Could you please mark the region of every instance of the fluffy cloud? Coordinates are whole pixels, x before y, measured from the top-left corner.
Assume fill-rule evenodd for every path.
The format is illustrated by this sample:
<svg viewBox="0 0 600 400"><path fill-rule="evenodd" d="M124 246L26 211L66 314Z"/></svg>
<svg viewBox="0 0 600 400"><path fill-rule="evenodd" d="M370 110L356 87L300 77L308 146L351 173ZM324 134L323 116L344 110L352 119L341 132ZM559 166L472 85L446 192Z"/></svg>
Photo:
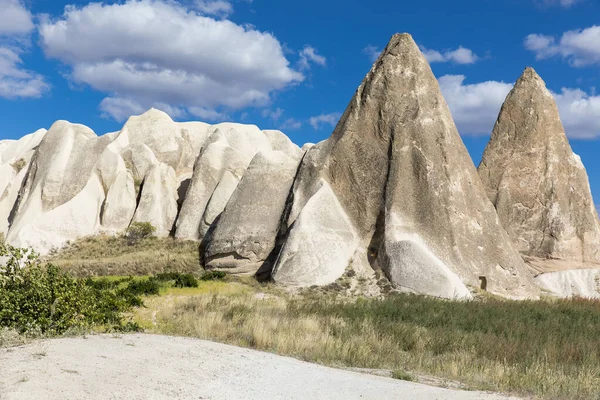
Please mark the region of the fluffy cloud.
<svg viewBox="0 0 600 400"><path fill-rule="evenodd" d="M20 35L30 33L34 28L31 13L26 9L20 0L0 0L0 10L3 10L0 14L0 35Z"/></svg>
<svg viewBox="0 0 600 400"><path fill-rule="evenodd" d="M299 69L309 69L311 62L322 66L326 66L326 58L318 54L317 53L316 49L311 46L308 45L307 44L299 54L300 57L299 62Z"/></svg>
<svg viewBox="0 0 600 400"><path fill-rule="evenodd" d="M168 106L175 112L211 115L216 118L222 108L236 109L267 104L271 93L303 80L303 74L290 68L279 42L273 35L235 24L227 20L216 20L167 0L129 0L121 4L92 3L83 7L68 7L59 19L42 21L39 29L42 46L47 56L60 60L72 68L71 77L76 82L84 83L99 91L110 94L101 104L102 111L121 121L124 116L117 106L127 105L128 110L146 109L152 106Z"/></svg>
<svg viewBox="0 0 600 400"><path fill-rule="evenodd" d="M279 129L284 130L291 130L300 129L302 126L302 122L298 121L293 118L288 118L280 125Z"/></svg>
<svg viewBox="0 0 600 400"><path fill-rule="evenodd" d="M202 13L206 15L211 15L223 18L225 18L233 13L233 8L232 4L228 1L222 0L195 0L195 8Z"/></svg>
<svg viewBox="0 0 600 400"><path fill-rule="evenodd" d="M558 6L566 8L568 8L576 4L581 3L586 0L536 0L537 4L550 7L551 6Z"/></svg>
<svg viewBox="0 0 600 400"><path fill-rule="evenodd" d="M465 76L461 75L446 75L439 78L440 87L451 111L456 124L461 134L482 135L490 134L498 115L500 108L508 93L512 88L514 84L494 81L490 81L473 84L464 84Z"/></svg>
<svg viewBox="0 0 600 400"><path fill-rule="evenodd" d="M375 62L379 57L382 51L377 48L377 47L372 45L368 45L362 50L363 54L367 55L372 62Z"/></svg>
<svg viewBox="0 0 600 400"><path fill-rule="evenodd" d="M452 113L454 119L461 134L480 135L486 135L490 134L506 96L514 84L494 81L483 82L474 84L464 84L465 77L461 75L447 75L439 78L440 87ZM600 137L600 96L589 94L579 89L563 88L560 93L552 93L556 101L567 135L572 138L587 139Z"/></svg>
<svg viewBox="0 0 600 400"><path fill-rule="evenodd" d="M49 89L49 85L42 76L26 69L22 68L22 61L20 56L21 50L17 48L0 47L0 97L11 99L18 98L35 98L39 97Z"/></svg>
<svg viewBox="0 0 600 400"><path fill-rule="evenodd" d="M558 41L554 36L550 36L538 34L531 34L526 37L525 42L525 47L536 54L536 59L544 59L556 56L566 59L572 66L579 67L595 64L600 64L600 26L593 26L588 29L567 31L563 34Z"/></svg>
<svg viewBox="0 0 600 400"><path fill-rule="evenodd" d="M39 97L49 89L49 85L42 76L23 67L22 54L26 52L29 46L29 34L34 28L31 14L19 0L0 0L0 41L0 97L9 99L22 98L34 98Z"/></svg>
<svg viewBox="0 0 600 400"><path fill-rule="evenodd" d="M451 62L457 64L472 64L478 61L481 58L475 54L472 50L460 46L454 50L448 50L441 52L436 50L428 49L421 47L421 50L429 63L442 62Z"/></svg>
<svg viewBox="0 0 600 400"><path fill-rule="evenodd" d="M332 127L337 124L342 114L335 112L334 113L324 114L317 116L311 117L309 120L309 124L316 130L320 129L324 125L328 125Z"/></svg>

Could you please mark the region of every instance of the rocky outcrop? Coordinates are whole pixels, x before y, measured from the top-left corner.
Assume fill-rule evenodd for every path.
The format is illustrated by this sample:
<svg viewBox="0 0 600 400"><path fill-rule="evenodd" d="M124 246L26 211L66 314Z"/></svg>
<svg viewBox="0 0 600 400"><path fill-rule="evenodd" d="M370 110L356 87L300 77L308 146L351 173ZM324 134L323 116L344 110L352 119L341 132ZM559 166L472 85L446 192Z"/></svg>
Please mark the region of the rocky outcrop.
<svg viewBox="0 0 600 400"><path fill-rule="evenodd" d="M301 150L290 142L284 146L273 146L283 151L258 152L253 159L233 193L208 240L204 256L206 267L240 273L255 273L270 257L275 247L281 220L300 158Z"/></svg>
<svg viewBox="0 0 600 400"><path fill-rule="evenodd" d="M457 130L429 65L410 36L405 34L394 36L357 91L330 139L310 148L302 163L293 190L293 200L288 219L289 234L274 271L274 281L300 286L323 284L336 280L351 265L354 270L366 271L370 268L383 271L397 289L445 297L469 297L467 285L478 288L481 276L487 280L487 290L507 296L520 297L535 295L536 290L524 264L501 225ZM335 265L314 258L323 257L326 248L336 249Z"/></svg>
<svg viewBox="0 0 600 400"><path fill-rule="evenodd" d="M586 171L579 157L573 153L567 139L553 96L546 88L544 82L532 68L527 68L507 97L499 116L479 167L479 172L488 196L496 208L501 221L518 249L534 269L540 272L565 269L590 268L600 262L600 225L592 197Z"/></svg>
<svg viewBox="0 0 600 400"><path fill-rule="evenodd" d="M158 236L172 235L177 229L181 238L201 239L220 216L253 157L259 151L270 153L277 149L291 157L299 157L302 152L280 131L261 131L255 126L226 123L212 126L201 122L175 123L166 113L152 109L142 115L131 117L120 131L99 136L85 126L58 120L47 133L44 129L15 141L0 141L0 231L6 235L9 243L19 246L31 246L43 253L79 237L105 232L114 234L122 232L133 222L149 222L156 227Z"/></svg>
<svg viewBox="0 0 600 400"><path fill-rule="evenodd" d="M576 270L568 270L545 273L537 276L535 279L536 283L542 288L542 292L548 295L566 298L576 297L589 298L600 298L600 269L580 269Z"/></svg>

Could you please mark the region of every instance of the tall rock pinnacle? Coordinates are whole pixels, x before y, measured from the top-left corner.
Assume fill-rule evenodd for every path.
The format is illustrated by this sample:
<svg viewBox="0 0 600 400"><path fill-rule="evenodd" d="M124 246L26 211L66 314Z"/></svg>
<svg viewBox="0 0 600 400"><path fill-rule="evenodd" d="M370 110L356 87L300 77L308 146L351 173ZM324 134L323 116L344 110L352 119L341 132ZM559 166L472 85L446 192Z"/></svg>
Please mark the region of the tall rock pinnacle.
<svg viewBox="0 0 600 400"><path fill-rule="evenodd" d="M496 208L501 221L521 253L527 257L531 264L542 272L555 269L585 268L600 261L600 226L591 193L586 171L579 157L573 153L567 139L555 101L538 74L531 68L527 68L507 97L500 113L479 168L479 173L489 196Z"/></svg>
<svg viewBox="0 0 600 400"><path fill-rule="evenodd" d="M397 289L443 297L470 297L468 286L480 286L480 277L487 282L487 289L498 294L519 297L535 294L536 290L523 262L500 223L493 206L488 199L481 181L455 126L449 110L429 65L410 35L398 34L393 37L360 86L330 138L311 148L304 157L293 188L293 202L289 208L287 240L280 253L273 275L275 281L301 286L330 283L343 274L350 265L354 270L381 269Z"/></svg>

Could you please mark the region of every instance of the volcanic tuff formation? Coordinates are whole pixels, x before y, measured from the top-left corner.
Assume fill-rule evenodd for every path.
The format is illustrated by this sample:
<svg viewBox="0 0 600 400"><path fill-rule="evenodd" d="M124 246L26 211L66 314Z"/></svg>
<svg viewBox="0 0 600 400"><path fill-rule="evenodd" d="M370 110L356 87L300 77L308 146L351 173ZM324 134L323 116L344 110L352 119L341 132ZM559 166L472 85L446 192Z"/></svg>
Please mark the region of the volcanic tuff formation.
<svg viewBox="0 0 600 400"><path fill-rule="evenodd" d="M506 99L479 167L479 172L490 199L495 206L501 221L519 250L536 270L542 272L565 269L600 267L600 225L592 197L586 171L579 157L573 153L567 139L553 96L546 88L544 82L532 68L527 68Z"/></svg>
<svg viewBox="0 0 600 400"><path fill-rule="evenodd" d="M540 78L528 70L506 102L480 170L481 180L461 140L431 69L410 35L393 35L391 40L358 89L330 139L316 145L308 144L300 149L279 131L261 131L255 126L225 123L213 126L199 122L175 123L164 113L153 109L138 117L131 117L121 131L99 136L86 127L58 120L48 132L41 130L18 141L0 141L0 230L12 245L36 247L42 253L79 237L103 232L120 233L134 221L148 221L156 227L158 235L198 241L203 266L239 273L255 273L293 287L331 284L346 274L372 283L381 279L399 290L450 298L469 298L475 286L508 297L536 297L539 292L517 249L536 257L562 257L582 263L597 261L592 244L597 242L598 222L582 165L570 151L554 105ZM540 277L536 281L546 289L572 287L568 280L582 279L578 292L594 292L594 286L584 279L597 279L596 271ZM520 189L522 179L538 182L542 198L529 198L529 188ZM504 229L489 195L509 228L514 242ZM523 175L529 152L536 157ZM500 149L510 148L510 155L500 154ZM510 158L518 161L512 166L507 164Z"/></svg>
<svg viewBox="0 0 600 400"><path fill-rule="evenodd" d="M470 296L468 286L480 286L480 277L485 277L490 291L508 296L525 297L536 292L522 260L499 222L495 210L486 195L476 170L463 144L429 65L409 34L394 36L360 86L342 117L331 138L311 148L302 161L293 189L293 200L287 220L289 232L273 274L275 282L304 286L331 283L341 276L349 265L358 270L382 270L396 288L448 298Z"/></svg>

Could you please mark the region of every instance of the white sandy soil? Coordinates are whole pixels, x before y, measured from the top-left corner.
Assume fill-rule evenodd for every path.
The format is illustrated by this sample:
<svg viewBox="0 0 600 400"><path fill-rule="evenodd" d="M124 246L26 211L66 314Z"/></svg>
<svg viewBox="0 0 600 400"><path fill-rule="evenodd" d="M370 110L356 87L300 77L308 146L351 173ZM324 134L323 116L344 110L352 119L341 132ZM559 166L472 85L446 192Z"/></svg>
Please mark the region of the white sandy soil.
<svg viewBox="0 0 600 400"><path fill-rule="evenodd" d="M242 400L259 399L263 400L322 399L332 400L435 399L440 400L509 399L495 394L451 390L377 376L325 367L267 353L195 339L154 335L137 334L118 336L104 335L39 341L20 347L0 349L0 399L49 400L80 399L151 399Z"/></svg>

